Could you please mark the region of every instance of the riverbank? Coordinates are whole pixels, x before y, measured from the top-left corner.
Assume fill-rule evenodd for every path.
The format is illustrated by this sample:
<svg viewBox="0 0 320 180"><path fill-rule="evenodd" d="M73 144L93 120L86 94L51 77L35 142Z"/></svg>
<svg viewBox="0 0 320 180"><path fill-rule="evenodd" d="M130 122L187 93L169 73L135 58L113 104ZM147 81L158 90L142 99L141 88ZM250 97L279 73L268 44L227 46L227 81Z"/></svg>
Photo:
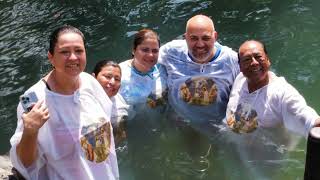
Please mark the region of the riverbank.
<svg viewBox="0 0 320 180"><path fill-rule="evenodd" d="M1 155L0 158L0 179L7 180L9 179L9 175L11 175L12 164L11 162L8 154L4 154L6 155Z"/></svg>

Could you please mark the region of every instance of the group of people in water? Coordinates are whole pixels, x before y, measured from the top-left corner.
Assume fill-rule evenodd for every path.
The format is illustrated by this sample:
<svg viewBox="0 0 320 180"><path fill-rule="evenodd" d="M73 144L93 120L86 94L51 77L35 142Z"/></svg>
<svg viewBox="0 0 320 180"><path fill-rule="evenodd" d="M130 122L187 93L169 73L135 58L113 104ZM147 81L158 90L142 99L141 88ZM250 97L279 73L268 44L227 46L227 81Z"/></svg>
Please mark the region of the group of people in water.
<svg viewBox="0 0 320 180"><path fill-rule="evenodd" d="M112 61L104 60L97 63L91 75L83 72L86 66L86 59L85 38L81 31L71 26L63 26L57 29L51 34L48 54L48 58L53 68L48 74L25 92L23 96L26 97L32 93L36 95L39 101L35 102L31 110L27 112L23 107L23 101L19 103L17 110L18 121L16 131L10 141L12 146L10 156L14 167L27 179L119 179L119 173L115 146L128 136L126 130L127 123L133 123L138 118L146 122L162 117L168 112L174 114L172 121L179 121L208 136L219 133L222 125L235 136L240 137L239 133L246 134L246 138L254 138L259 130L270 130L282 127L307 137L311 128L320 124L319 115L308 105L298 91L283 78L270 71L271 62L264 44L257 40L249 40L241 44L238 53L226 46L221 45L217 40L218 36L211 18L204 15L195 15L187 21L186 30L183 40L174 40L161 46L157 33L149 29L143 29L136 33L133 43L132 58L118 64Z"/></svg>

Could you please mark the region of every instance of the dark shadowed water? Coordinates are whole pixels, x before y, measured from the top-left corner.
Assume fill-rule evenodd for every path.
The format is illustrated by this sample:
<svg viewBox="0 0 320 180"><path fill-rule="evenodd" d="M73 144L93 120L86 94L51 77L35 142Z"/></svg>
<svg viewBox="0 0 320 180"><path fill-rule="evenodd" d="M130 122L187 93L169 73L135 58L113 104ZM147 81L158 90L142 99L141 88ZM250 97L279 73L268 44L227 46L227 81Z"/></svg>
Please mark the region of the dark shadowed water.
<svg viewBox="0 0 320 180"><path fill-rule="evenodd" d="M320 1L314 0L287 0L283 1L261 0L224 0L217 1L195 0L147 0L143 1L135 0L126 1L122 0L92 0L88 1L64 0L48 1L22 0L18 1L8 0L0 0L0 147L0 154L4 154L10 149L9 140L16 128L16 109L18 98L26 89L39 80L50 68L47 58L48 36L53 29L63 24L70 24L79 28L85 34L87 41L88 64L86 71L90 72L97 61L103 59L113 59L119 62L130 58L132 38L135 32L144 27L151 28L159 33L162 43L181 36L184 32L186 20L190 17L199 13L209 15L214 19L220 42L235 49L246 39L260 39L266 43L272 63L272 70L279 75L283 76L303 94L308 104L320 113L320 94L316 93L320 90L320 35ZM136 150L130 151L125 143L118 151L120 174L121 179L128 180L171 179L175 180L196 179L257 179L249 174L240 172L242 164L233 164L227 151L217 151L215 146L208 148L204 142L198 149L205 149L202 154L192 158L188 149L181 141L184 135L179 133L176 128L164 125L163 130L153 139L151 144L145 144ZM275 162L279 168L264 179L303 179L305 151L305 140L302 139L297 146L286 155L286 159L280 162ZM141 144L148 142L141 138Z"/></svg>

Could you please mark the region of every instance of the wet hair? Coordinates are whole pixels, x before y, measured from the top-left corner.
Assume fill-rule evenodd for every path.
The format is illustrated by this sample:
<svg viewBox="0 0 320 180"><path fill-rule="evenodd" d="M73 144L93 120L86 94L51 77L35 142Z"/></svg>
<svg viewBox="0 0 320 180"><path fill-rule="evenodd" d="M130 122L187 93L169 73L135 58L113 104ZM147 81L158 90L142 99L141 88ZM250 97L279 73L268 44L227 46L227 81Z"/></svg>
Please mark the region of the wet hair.
<svg viewBox="0 0 320 180"><path fill-rule="evenodd" d="M250 40L247 40L240 45L240 47L244 44L251 41L254 42L256 42L262 45L264 52L268 57L268 52L266 47L264 43L261 41L253 39ZM240 54L238 50L238 62L240 62Z"/></svg>
<svg viewBox="0 0 320 180"><path fill-rule="evenodd" d="M98 62L95 66L92 73L94 73L95 77L97 77L97 75L101 72L102 68L111 66L114 67L119 68L120 72L120 76L122 73L121 74L121 69L119 65L119 64L111 60L102 60Z"/></svg>
<svg viewBox="0 0 320 180"><path fill-rule="evenodd" d="M78 34L82 37L83 42L85 45L85 38L82 32L78 29L70 25L64 25L54 30L51 34L49 38L49 52L52 54L54 54L54 49L60 35L65 34L63 33L68 33L70 32Z"/></svg>
<svg viewBox="0 0 320 180"><path fill-rule="evenodd" d="M160 48L160 40L158 34L154 31L150 29L143 29L139 31L137 31L139 32L135 34L133 44L133 50L136 50L137 46L141 44L142 44L143 41L148 38L156 38L158 42Z"/></svg>

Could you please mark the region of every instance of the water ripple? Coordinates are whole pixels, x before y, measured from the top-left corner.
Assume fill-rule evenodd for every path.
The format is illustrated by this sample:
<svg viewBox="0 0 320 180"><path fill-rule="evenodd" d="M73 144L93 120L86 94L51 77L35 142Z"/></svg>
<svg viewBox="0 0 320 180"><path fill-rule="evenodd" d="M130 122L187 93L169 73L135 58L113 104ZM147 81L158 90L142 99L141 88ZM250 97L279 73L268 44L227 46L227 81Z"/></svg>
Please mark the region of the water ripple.
<svg viewBox="0 0 320 180"><path fill-rule="evenodd" d="M184 33L186 20L195 14L202 13L213 17L219 31L219 41L226 45L235 47L244 40L254 38L263 40L269 49L273 70L287 78L289 82L302 91L313 104L318 104L320 77L318 56L320 52L319 19L319 6L315 6L311 1L295 1L247 0L240 1L230 0L219 1L199 0L168 0L164 1L154 0L134 0L130 1L110 0L92 0L88 1L76 0L60 0L52 1L22 0L18 1L6 0L0 2L0 120L0 142L6 142L0 148L0 153L9 150L8 140L14 131L16 124L16 111L19 95L42 77L50 68L46 55L49 33L58 26L65 24L70 24L79 28L86 36L88 48L88 68L92 67L97 59L111 57L118 60L130 57L132 35L143 27L155 29L160 35L162 43L180 36ZM219 170L225 171L223 164L227 168L237 166L225 161L229 154L214 154L209 158L192 159L186 152L186 148L180 145L181 139L175 138L170 134L169 138L159 143L159 149L152 147L137 152L138 163L132 160L129 153L130 145L118 153L120 168L124 163L128 168L137 167L133 174L140 173L144 175L140 167L154 170L161 179L224 179ZM303 162L301 161L304 151L300 151L287 161L267 162L273 164L294 164L283 168L284 172L291 173L291 176L279 179L292 179L302 172L303 167L296 165ZM234 176L242 178L232 169ZM145 155L149 156L151 161L146 161Z"/></svg>

